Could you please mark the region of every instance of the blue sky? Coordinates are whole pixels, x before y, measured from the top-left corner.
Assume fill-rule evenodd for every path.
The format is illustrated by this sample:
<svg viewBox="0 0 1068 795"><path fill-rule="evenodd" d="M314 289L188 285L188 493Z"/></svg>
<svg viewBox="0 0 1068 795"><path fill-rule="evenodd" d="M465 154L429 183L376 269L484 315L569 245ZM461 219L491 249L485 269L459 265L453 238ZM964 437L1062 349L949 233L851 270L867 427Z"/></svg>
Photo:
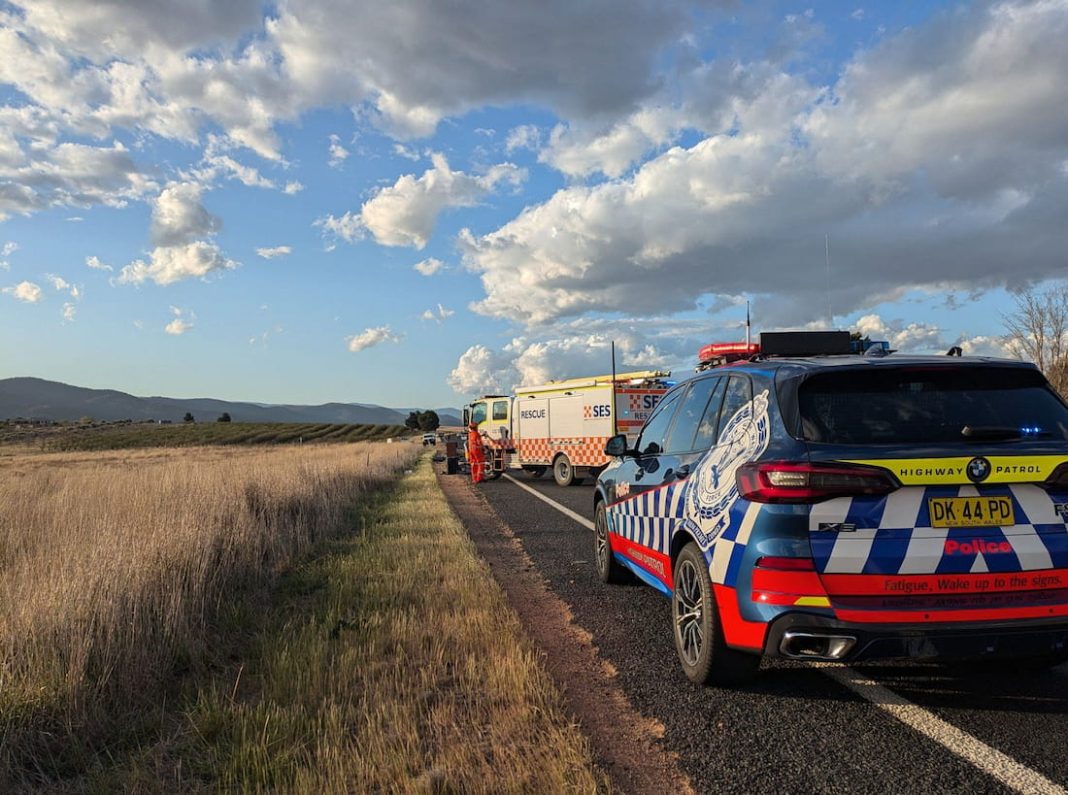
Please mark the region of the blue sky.
<svg viewBox="0 0 1068 795"><path fill-rule="evenodd" d="M1068 180L1067 2L941 3L733 3L637 0L529 3L287 1L41 3L0 3L0 377L29 375L128 392L280 402L370 402L391 405L453 406L474 393L608 369L608 343L617 341L622 366L686 369L703 342L737 338L747 298L758 328L825 327L829 301L836 325L865 331L907 350L1005 353L1001 314L1011 310L1014 291L1063 278ZM824 241L831 247L829 292Z"/></svg>

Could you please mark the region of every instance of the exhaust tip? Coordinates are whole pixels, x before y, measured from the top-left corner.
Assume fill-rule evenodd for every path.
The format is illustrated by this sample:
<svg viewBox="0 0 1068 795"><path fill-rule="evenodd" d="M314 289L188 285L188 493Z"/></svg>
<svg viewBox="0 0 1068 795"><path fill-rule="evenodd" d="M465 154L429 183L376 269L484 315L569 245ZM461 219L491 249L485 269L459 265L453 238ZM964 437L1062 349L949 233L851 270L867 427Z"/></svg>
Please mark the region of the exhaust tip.
<svg viewBox="0 0 1068 795"><path fill-rule="evenodd" d="M852 636L793 631L786 631L780 643L779 651L783 656L794 659L803 659L829 661L840 660L850 652L856 643L856 638Z"/></svg>

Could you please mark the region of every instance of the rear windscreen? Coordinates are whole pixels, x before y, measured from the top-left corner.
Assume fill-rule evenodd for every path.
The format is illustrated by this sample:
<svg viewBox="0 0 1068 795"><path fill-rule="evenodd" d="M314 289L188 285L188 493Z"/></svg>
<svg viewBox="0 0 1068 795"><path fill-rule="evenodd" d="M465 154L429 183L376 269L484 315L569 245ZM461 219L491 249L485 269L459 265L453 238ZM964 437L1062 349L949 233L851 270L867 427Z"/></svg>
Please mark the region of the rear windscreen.
<svg viewBox="0 0 1068 795"><path fill-rule="evenodd" d="M1068 409L1047 385L1045 379L1035 370L1016 368L941 367L915 368L886 366L861 370L853 369L816 374L803 381L797 390L802 439L813 442L850 445L1008 441L1015 439L1068 439Z"/></svg>

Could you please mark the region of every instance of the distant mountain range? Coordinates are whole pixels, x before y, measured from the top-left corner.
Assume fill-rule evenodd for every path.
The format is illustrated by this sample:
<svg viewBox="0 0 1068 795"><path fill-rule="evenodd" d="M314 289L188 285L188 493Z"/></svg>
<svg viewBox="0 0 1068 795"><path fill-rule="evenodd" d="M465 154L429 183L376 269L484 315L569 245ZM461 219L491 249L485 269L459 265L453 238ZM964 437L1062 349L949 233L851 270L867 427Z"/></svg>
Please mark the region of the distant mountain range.
<svg viewBox="0 0 1068 795"><path fill-rule="evenodd" d="M198 421L212 421L225 412L236 422L333 423L354 424L403 424L412 408L393 408L357 403L329 403L321 405L276 405L246 402L235 402L206 398L185 399L162 397L138 397L120 391L83 388L37 378L19 377L0 380L0 419L21 418L55 420L76 420L86 416L100 421L133 420L164 420L181 421L186 413L192 413ZM461 412L454 408L435 408L443 425L459 425Z"/></svg>

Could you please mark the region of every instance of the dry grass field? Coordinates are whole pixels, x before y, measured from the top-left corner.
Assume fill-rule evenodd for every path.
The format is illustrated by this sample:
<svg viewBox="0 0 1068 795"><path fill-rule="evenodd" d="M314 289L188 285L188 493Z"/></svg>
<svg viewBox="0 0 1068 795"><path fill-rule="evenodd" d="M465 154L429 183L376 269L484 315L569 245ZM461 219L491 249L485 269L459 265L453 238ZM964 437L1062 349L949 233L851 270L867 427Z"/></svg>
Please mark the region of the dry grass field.
<svg viewBox="0 0 1068 795"><path fill-rule="evenodd" d="M419 445L381 443L270 448L213 448L58 454L0 452L0 792L597 792L609 786L594 764L588 742L566 715L557 692L504 596L446 503Z"/></svg>
<svg viewBox="0 0 1068 795"><path fill-rule="evenodd" d="M100 759L121 752L122 742L142 743L137 724L157 705L173 681L195 675L213 660L215 639L226 632L227 610L238 595L259 590L319 542L351 529L352 507L366 494L393 482L398 471L411 464L421 449L409 444L354 444L263 449L215 448L116 453L7 455L0 459L0 791L29 788L78 774Z"/></svg>

